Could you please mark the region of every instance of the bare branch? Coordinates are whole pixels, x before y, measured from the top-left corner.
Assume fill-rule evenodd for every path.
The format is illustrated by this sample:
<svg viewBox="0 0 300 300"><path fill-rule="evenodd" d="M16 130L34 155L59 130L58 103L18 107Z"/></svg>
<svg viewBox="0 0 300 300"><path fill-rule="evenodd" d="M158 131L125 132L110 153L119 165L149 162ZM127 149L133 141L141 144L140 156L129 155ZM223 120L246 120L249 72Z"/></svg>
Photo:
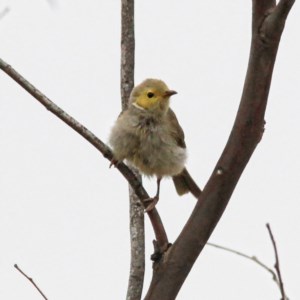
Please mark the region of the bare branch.
<svg viewBox="0 0 300 300"><path fill-rule="evenodd" d="M122 14L121 12L122 20L121 45L121 88L122 108L123 110L127 108L128 104L128 100L132 89L134 86L134 71L135 49L134 24L134 0L121 0L122 4Z"/></svg>
<svg viewBox="0 0 300 300"><path fill-rule="evenodd" d="M126 300L137 300L141 299L144 281L145 265L145 245L144 222L144 210L139 199L134 192L132 188L130 188L130 230L131 250L130 273L127 291Z"/></svg>
<svg viewBox="0 0 300 300"><path fill-rule="evenodd" d="M140 203L140 201L130 186L129 187L130 222L131 259L130 264L130 273L126 298L128 300L140 300L141 298L143 288L145 267L145 242L144 219L144 210ZM134 32L134 0L122 0L121 11L121 93L122 111L128 107L128 101L131 91L134 86L135 37ZM141 181L143 181L138 171L132 168L132 170Z"/></svg>
<svg viewBox="0 0 300 300"><path fill-rule="evenodd" d="M275 14L275 20L279 21L282 20L286 20L287 17L292 7L295 2L295 0L280 0L278 4L275 9L274 16Z"/></svg>
<svg viewBox="0 0 300 300"><path fill-rule="evenodd" d="M285 293L284 286L281 274L281 270L280 269L278 252L276 244L271 228L269 224L267 222L266 227L267 227L274 250L275 256L275 263L274 267L277 273L277 274L279 281L279 285L282 297L282 299L280 300L288 300L288 299Z"/></svg>
<svg viewBox="0 0 300 300"><path fill-rule="evenodd" d="M281 35L287 15L287 9L281 6L273 7L277 3L273 0L253 0L252 37L250 56L246 78L239 108L232 130L225 148L210 177L188 221L176 241L169 249L161 260L155 265L151 284L145 299L150 300L162 299L167 300L175 299L182 285L222 215L238 182L240 177L262 136L264 128L264 118L275 60ZM278 25L274 26L272 18L276 18ZM291 7L294 1L284 1ZM273 38L265 40L264 36ZM272 16L275 10L276 16Z"/></svg>
<svg viewBox="0 0 300 300"><path fill-rule="evenodd" d="M245 258L257 264L265 270L269 272L272 276L272 278L278 286L280 289L279 281L276 273L270 268L265 264L260 261L256 256L251 256L236 250L226 247L216 244L208 242L207 245L210 246L217 248L221 250L227 251Z"/></svg>
<svg viewBox="0 0 300 300"><path fill-rule="evenodd" d="M47 97L36 88L28 81L8 64L0 58L0 67L4 72L18 83L22 87L51 112L77 132L102 153L104 157L111 161L113 157L113 154L110 148L84 126L64 111ZM147 203L143 201L149 198L148 192L146 192L137 176L122 162L119 162L116 167L129 183L138 197L142 201L142 205L146 208ZM157 241L162 251L167 248L168 242L167 236L159 215L156 208L147 213L152 224Z"/></svg>
<svg viewBox="0 0 300 300"><path fill-rule="evenodd" d="M19 268L17 264L14 265L14 266L24 277L28 279L37 290L42 296L45 300L47 300L47 297L45 295L37 285L31 277L30 277Z"/></svg>

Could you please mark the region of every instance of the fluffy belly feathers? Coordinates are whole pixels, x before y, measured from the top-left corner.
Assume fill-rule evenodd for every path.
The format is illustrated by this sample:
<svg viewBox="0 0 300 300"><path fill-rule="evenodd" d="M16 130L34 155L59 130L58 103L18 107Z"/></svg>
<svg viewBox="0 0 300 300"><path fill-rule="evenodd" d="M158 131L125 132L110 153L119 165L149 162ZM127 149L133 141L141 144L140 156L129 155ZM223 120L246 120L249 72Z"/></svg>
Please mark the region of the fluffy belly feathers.
<svg viewBox="0 0 300 300"><path fill-rule="evenodd" d="M119 118L111 133L110 142L113 148L115 157L118 160L126 159L130 162L144 174L150 176L155 175L159 177L166 176L173 176L178 174L183 170L186 159L186 149L178 146L176 140L174 139L169 131L169 127L161 123L146 119L136 119L131 116L131 122L126 122L127 118L126 114Z"/></svg>
<svg viewBox="0 0 300 300"><path fill-rule="evenodd" d="M140 171L146 175L155 175L160 177L165 176L173 176L179 174L183 169L185 164L186 158L186 150L176 145L175 142L163 133L158 130L157 132L147 132L140 136L140 145L137 149L132 157L128 157L128 160L132 162Z"/></svg>

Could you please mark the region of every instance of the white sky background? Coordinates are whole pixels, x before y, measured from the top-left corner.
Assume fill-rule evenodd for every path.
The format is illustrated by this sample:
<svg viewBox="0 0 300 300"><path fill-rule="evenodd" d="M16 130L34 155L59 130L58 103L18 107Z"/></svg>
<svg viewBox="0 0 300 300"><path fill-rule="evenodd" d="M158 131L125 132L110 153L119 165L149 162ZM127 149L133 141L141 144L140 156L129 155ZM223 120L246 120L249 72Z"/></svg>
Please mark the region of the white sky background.
<svg viewBox="0 0 300 300"><path fill-rule="evenodd" d="M38 283L49 299L63 300L125 299L129 269L129 229L127 184L117 170L108 168L109 162L80 136L49 112L5 74L0 72L0 296L4 300L27 299L42 299L36 290L12 267L16 262ZM172 105L185 131L189 153L188 168L201 187L206 183L227 141L240 99L249 54L251 19L251 1L188 1L136 1L136 83L148 77L160 78L179 93L172 98ZM9 5L10 11L0 22L0 56L55 102L105 141L120 110L119 73L120 51L120 0L57 1L53 10L46 0L16 1L2 0L0 4L0 11ZM300 47L299 39L300 19L299 3L295 3L290 15L281 42L274 73L266 116L266 131L243 175L222 218L209 241L255 255L271 267L274 263L274 252L264 223L270 222L278 245L282 272L287 294L292 299L300 299L299 275L300 231L299 211L300 129L299 121ZM239 257L207 246L194 266L177 299L184 300L196 299L215 300L224 299L263 300L280 299L279 292L269 274L251 262ZM176 238L194 207L195 201L190 194L179 199L170 180L164 180L158 208L171 241ZM146 217L147 274L145 284L147 290L151 276L151 261L153 232ZM145 187L151 195L155 192L155 180L145 180Z"/></svg>

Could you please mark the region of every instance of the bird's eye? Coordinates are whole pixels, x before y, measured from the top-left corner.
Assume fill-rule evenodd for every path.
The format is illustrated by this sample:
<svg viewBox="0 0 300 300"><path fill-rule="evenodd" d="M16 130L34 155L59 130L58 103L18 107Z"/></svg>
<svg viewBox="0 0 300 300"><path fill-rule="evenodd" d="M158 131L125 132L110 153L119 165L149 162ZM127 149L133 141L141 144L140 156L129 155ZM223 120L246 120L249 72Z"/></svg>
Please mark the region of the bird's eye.
<svg viewBox="0 0 300 300"><path fill-rule="evenodd" d="M148 92L147 95L148 98L152 98L154 95L154 93L150 92Z"/></svg>

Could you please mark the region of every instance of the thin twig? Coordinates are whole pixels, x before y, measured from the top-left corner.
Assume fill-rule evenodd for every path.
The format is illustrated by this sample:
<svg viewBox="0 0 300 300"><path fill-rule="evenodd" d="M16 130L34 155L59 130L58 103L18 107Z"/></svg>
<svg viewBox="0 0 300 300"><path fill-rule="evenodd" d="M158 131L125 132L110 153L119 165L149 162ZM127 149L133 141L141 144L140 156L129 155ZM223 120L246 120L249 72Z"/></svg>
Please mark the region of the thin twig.
<svg viewBox="0 0 300 300"><path fill-rule="evenodd" d="M273 279L276 283L279 288L280 291L282 296L282 300L288 300L288 298L286 294L285 293L282 279L280 270L279 263L278 253L274 237L273 235L269 224L266 224L267 229L268 229L275 253L276 261L275 266L274 264L275 271L273 271L273 269L269 267L265 264L260 261L256 256L251 256L236 250L226 247L213 243L208 242L207 245L238 255L254 262L260 266L271 274Z"/></svg>
<svg viewBox="0 0 300 300"><path fill-rule="evenodd" d="M37 285L31 277L30 277L19 268L17 264L15 264L14 267L26 278L27 278L38 291L42 296L45 300L49 300L48 299L45 295Z"/></svg>
<svg viewBox="0 0 300 300"><path fill-rule="evenodd" d="M272 275L272 279L275 281L279 288L280 288L279 280L278 279L277 275L273 270L263 263L255 256L251 256L236 250L226 247L216 244L208 242L207 245L235 254L245 258L254 262L267 271Z"/></svg>
<svg viewBox="0 0 300 300"><path fill-rule="evenodd" d="M278 252L275 240L270 226L268 222L266 225L266 227L267 227L274 250L275 256L275 263L274 267L277 273L278 278L279 282L279 285L282 297L282 300L286 300L288 299L285 293L284 286L281 274L281 270L280 269Z"/></svg>

